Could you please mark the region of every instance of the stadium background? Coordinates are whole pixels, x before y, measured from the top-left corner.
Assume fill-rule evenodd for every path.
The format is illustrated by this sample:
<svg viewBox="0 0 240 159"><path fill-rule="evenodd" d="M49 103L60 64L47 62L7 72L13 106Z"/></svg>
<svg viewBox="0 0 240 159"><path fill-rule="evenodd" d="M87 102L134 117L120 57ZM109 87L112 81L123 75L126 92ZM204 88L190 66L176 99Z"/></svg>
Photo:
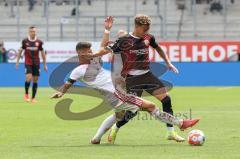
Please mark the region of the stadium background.
<svg viewBox="0 0 240 159"><path fill-rule="evenodd" d="M167 53L172 61L175 62L180 71L180 75L175 75L168 71L163 77L177 86L231 86L240 84L240 75L236 74L240 65L239 61L240 45L239 39L240 33L239 9L240 5L240 1L222 0L220 2L223 9L211 11L213 1L197 0L122 0L121 2L116 0L51 0L36 0L32 8L27 1L17 0L11 0L7 1L1 0L0 5L1 18L0 25L0 36L8 55L8 64L1 64L0 67L1 76L0 81L0 86L22 86L24 68L22 65L19 70L14 70L14 64L21 39L27 36L27 27L34 24L38 29L38 37L44 41L44 48L46 49L49 72L41 74L39 86L48 86L48 78L51 73L58 64L75 55L75 46L76 41L91 41L94 45L92 50L97 50L103 31L103 19L108 15L114 16L115 20L111 35L112 40L116 39L116 34L119 29L131 31L133 27L133 17L138 13L144 13L150 15L153 21L151 29L151 33L155 35L160 44ZM151 55L151 61L155 62L160 60L153 50L150 49ZM109 69L109 57L104 57L105 66ZM9 75L8 72L14 72Z"/></svg>
<svg viewBox="0 0 240 159"><path fill-rule="evenodd" d="M56 158L60 159L73 158L83 158L94 159L98 158L111 159L133 158L144 159L148 158L181 159L240 159L239 148L240 143L239 136L240 104L239 100L240 88L239 60L240 40L240 0L221 0L221 5L215 5L218 11L212 11L215 0L88 0L37 0L33 8L28 5L31 0L0 0L0 41L4 41L4 47L8 55L7 63L0 57L0 159L31 159ZM143 13L150 15L153 20L151 31L174 63L180 70L180 74L176 75L169 71L164 74L164 78L174 84L174 88L170 92L174 108L174 115L185 118L200 117L201 121L194 129L201 129L206 134L206 143L200 147L194 147L188 146L187 142L181 143L172 142L165 139L166 131L165 125L151 119L149 114L142 112L120 131L115 145L107 144L107 134L103 137L101 145L90 145L89 141L92 137L101 123L112 111L84 121L61 120L54 111L59 100L50 100L50 96L56 91L49 87L49 78L53 70L62 62L75 54L75 45L77 41L88 41L92 42L94 50L97 50L104 30L103 25L104 18L108 15L115 16L115 22L111 32L111 39L116 39L116 34L119 29L124 29L132 32L134 14ZM20 68L16 71L15 66L16 54L22 39L27 36L27 31L30 24L38 27L38 37L44 41L44 47L47 52L47 58L49 71L47 73L42 70L39 82L40 87L37 96L37 103L28 103L23 100L24 92L24 64L20 64ZM90 96L75 94L66 94L64 98L72 99L71 111L78 113L86 112L100 103L101 99ZM152 62L159 61L159 57L150 49L150 57ZM161 103L153 97L145 96L144 98L154 102L161 108ZM110 68L109 57L104 56L104 67ZM180 135L186 138L189 131L177 131ZM4 50L0 45L0 56Z"/></svg>

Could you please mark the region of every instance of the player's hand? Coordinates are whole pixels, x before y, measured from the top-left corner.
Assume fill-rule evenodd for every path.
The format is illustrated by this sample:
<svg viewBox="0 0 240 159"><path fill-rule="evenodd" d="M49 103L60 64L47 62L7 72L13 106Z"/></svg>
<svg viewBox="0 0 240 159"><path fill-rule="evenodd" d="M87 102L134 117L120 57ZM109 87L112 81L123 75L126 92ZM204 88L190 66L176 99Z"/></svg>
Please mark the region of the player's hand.
<svg viewBox="0 0 240 159"><path fill-rule="evenodd" d="M47 72L48 70L48 69L47 65L44 65L44 71Z"/></svg>
<svg viewBox="0 0 240 159"><path fill-rule="evenodd" d="M58 92L54 93L51 97L51 99L61 98L64 94L61 92Z"/></svg>
<svg viewBox="0 0 240 159"><path fill-rule="evenodd" d="M18 69L19 67L19 63L16 63L15 68Z"/></svg>
<svg viewBox="0 0 240 159"><path fill-rule="evenodd" d="M104 26L106 30L110 31L113 25L113 22L114 20L112 16L110 16L106 18L104 22Z"/></svg>
<svg viewBox="0 0 240 159"><path fill-rule="evenodd" d="M177 74L179 73L178 69L172 64L170 64L172 63L168 64L168 69L172 71Z"/></svg>

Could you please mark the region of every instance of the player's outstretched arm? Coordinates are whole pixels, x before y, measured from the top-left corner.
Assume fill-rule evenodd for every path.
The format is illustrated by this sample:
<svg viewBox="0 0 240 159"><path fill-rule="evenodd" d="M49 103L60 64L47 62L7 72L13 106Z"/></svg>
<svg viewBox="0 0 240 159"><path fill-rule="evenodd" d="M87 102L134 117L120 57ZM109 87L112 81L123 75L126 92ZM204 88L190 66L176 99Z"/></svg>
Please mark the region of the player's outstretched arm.
<svg viewBox="0 0 240 159"><path fill-rule="evenodd" d="M16 65L16 69L18 69L19 65L19 61L21 57L23 50L24 49L20 48L17 55Z"/></svg>
<svg viewBox="0 0 240 159"><path fill-rule="evenodd" d="M54 98L61 98L67 91L72 85L72 83L68 81L59 89L59 91L55 93L51 96L52 100Z"/></svg>
<svg viewBox="0 0 240 159"><path fill-rule="evenodd" d="M167 54L161 49L162 48L158 46L158 47L155 48L155 49L161 57L162 59L163 57L163 59L167 65L168 69L172 71L173 71L173 72L178 74L179 72L177 68L173 65L169 59Z"/></svg>
<svg viewBox="0 0 240 159"><path fill-rule="evenodd" d="M105 31L104 32L103 38L101 42L101 48L104 48L107 44L108 43L110 38L109 39L110 35L110 31L113 25L113 22L114 20L112 16L110 16L106 18L104 22Z"/></svg>

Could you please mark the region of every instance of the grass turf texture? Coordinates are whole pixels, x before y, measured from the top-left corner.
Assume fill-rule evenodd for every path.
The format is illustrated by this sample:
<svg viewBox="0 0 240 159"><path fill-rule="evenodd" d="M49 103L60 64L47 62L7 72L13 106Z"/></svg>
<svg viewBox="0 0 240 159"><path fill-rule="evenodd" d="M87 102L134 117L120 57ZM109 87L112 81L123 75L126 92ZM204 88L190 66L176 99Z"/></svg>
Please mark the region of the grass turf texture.
<svg viewBox="0 0 240 159"><path fill-rule="evenodd" d="M202 117L201 121L195 128L203 131L207 137L204 146L199 147L189 146L187 142L181 143L177 143L173 141L168 141L165 139L166 131L165 125L155 120L150 120L146 114L142 113L136 118L120 130L116 143L116 145L110 145L106 143L106 136L103 137L103 145L90 145L89 141L96 131L103 119L108 116L111 112L90 120L82 121L65 121L60 119L55 115L54 108L57 100L50 100L49 97L54 91L49 88L40 88L37 97L39 103L33 104L23 102L23 88L0 88L0 119L1 123L0 130L0 159L40 159L44 158L73 159L86 158L90 159L101 158L107 159L108 158L136 158L140 159L151 158L176 159L215 159L240 158L239 148L240 142L240 129L239 125L240 117L240 104L239 100L240 88L238 87L229 88L209 87L176 87L170 93L173 100L174 109L176 113L184 113L185 116L189 116L189 110L191 107L193 117ZM70 97L75 100L70 110L77 112L86 110L97 105L101 100L91 97L75 95L67 95L64 97ZM150 100L161 105L157 100L151 97L146 98ZM190 130L183 132L178 132L185 137Z"/></svg>

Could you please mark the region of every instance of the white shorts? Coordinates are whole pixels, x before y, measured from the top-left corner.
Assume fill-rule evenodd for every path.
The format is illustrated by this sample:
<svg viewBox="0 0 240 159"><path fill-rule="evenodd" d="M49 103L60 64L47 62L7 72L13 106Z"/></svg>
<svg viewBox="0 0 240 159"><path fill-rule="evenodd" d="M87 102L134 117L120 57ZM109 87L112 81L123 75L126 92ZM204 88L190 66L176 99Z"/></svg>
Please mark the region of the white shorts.
<svg viewBox="0 0 240 159"><path fill-rule="evenodd" d="M80 80L85 83L89 86L99 91L110 104L112 108L113 108L115 112L119 112L123 110L130 111L131 111L134 113L139 110L139 106L141 106L142 102L139 98L133 95L126 96L120 95L116 91L112 81L111 72L102 68L101 68L95 78L91 78L94 80L89 80L87 81L83 79Z"/></svg>
<svg viewBox="0 0 240 159"><path fill-rule="evenodd" d="M122 92L118 90L117 89L114 93L116 97L122 101L122 102L126 102L137 106L140 107L142 106L143 102L144 101L140 98L136 96L131 94L127 94L126 92Z"/></svg>

